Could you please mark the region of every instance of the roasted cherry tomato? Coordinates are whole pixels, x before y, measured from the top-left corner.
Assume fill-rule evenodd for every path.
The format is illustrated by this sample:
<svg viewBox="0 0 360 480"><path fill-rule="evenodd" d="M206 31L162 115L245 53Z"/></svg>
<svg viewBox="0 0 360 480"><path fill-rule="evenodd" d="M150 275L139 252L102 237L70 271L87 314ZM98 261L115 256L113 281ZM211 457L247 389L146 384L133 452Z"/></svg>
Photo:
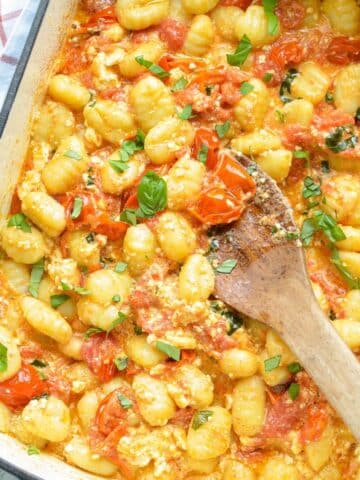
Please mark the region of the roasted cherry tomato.
<svg viewBox="0 0 360 480"><path fill-rule="evenodd" d="M214 175L221 179L228 189L236 196L243 197L243 193L249 193L253 195L255 194L256 186L255 182L244 167L235 159L229 154L223 151L219 156L218 162L214 171Z"/></svg>
<svg viewBox="0 0 360 480"><path fill-rule="evenodd" d="M193 157L197 158L200 151L204 146L207 147L207 157L206 164L207 168L212 169L214 168L217 162L217 154L220 147L220 141L218 137L215 132L205 127L200 127L196 132L194 141L193 152Z"/></svg>
<svg viewBox="0 0 360 480"><path fill-rule="evenodd" d="M240 196L235 197L233 194L222 188L214 187L203 192L195 204L191 207L190 211L198 220L207 225L213 225L229 223L238 219L241 215L245 207L244 203L240 198Z"/></svg>
<svg viewBox="0 0 360 480"><path fill-rule="evenodd" d="M166 43L170 51L175 52L181 49L185 40L187 29L186 25L172 18L169 18L162 21L159 26L159 35L160 39Z"/></svg>
<svg viewBox="0 0 360 480"><path fill-rule="evenodd" d="M85 341L82 346L81 354L91 370L102 382L106 382L112 379L118 372L114 361L119 351L119 348L115 340L111 334L99 333L92 336Z"/></svg>
<svg viewBox="0 0 360 480"><path fill-rule="evenodd" d="M36 369L30 365L25 365L25 363L15 376L5 381L0 383L0 401L7 405L7 406L14 411L19 411L32 399L46 393L49 393L49 387L46 381L41 379Z"/></svg>

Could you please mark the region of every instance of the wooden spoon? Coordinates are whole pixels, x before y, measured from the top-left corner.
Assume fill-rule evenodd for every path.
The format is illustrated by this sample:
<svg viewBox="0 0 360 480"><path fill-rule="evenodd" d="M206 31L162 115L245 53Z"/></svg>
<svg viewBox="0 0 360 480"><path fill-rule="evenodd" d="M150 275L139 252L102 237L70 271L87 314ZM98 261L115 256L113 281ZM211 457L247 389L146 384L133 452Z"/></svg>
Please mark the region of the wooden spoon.
<svg viewBox="0 0 360 480"><path fill-rule="evenodd" d="M230 274L216 274L215 296L236 310L250 317L265 323L276 330L299 359L301 364L311 376L322 392L356 437L360 441L360 364L321 310L315 297L307 274L303 250L297 240L290 240L281 233L297 231L290 205L274 181L253 162L238 153L231 152L234 157L251 172L257 184L257 192L255 198L249 205L240 220L232 224L215 229L214 238L219 242L219 247L212 257L220 264L229 259L237 259L237 265ZM278 233L273 233L275 225Z"/></svg>

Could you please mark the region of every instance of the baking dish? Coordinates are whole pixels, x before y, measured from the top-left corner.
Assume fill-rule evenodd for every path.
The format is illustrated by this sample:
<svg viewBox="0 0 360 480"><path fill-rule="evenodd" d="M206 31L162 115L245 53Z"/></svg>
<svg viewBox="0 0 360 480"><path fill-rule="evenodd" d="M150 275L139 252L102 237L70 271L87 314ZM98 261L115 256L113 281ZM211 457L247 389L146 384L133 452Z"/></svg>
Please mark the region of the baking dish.
<svg viewBox="0 0 360 480"><path fill-rule="evenodd" d="M26 151L29 138L29 122L32 111L37 102L43 98L45 85L44 81L50 72L49 67L54 57L58 52L72 14L77 4L77 0L63 0L61 1L50 1L41 25L28 62L26 68L26 73L22 78L16 92L16 81L22 73L22 69L26 64L26 59L24 55L17 73L18 78L14 80L8 101L13 103L6 122L0 141L0 148L2 153L0 159L0 172L2 181L0 183L0 216L6 215L9 207L12 192L16 183ZM0 464L1 468L26 480L40 480L44 479L59 480L66 478L70 480L88 480L98 478L70 466L51 456L45 454L29 456L25 446L16 440L0 433ZM45 10L47 2L43 0L41 7ZM31 35L36 36L34 29Z"/></svg>

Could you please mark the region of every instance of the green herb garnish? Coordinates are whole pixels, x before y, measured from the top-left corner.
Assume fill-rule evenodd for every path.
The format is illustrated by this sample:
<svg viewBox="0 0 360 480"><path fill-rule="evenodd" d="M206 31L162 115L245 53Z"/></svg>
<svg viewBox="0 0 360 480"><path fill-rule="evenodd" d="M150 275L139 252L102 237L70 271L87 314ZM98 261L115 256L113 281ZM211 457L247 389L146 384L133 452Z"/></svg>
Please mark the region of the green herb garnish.
<svg viewBox="0 0 360 480"><path fill-rule="evenodd" d="M181 77L181 78L177 80L171 88L171 91L174 92L184 90L188 83L188 81L185 77Z"/></svg>
<svg viewBox="0 0 360 480"><path fill-rule="evenodd" d="M197 430L203 425L208 422L211 416L213 416L213 411L207 410L200 410L194 415L192 423L192 428L193 430Z"/></svg>
<svg viewBox="0 0 360 480"><path fill-rule="evenodd" d="M81 197L75 197L73 207L71 214L71 219L76 219L80 216L82 209L83 205L83 201Z"/></svg>
<svg viewBox="0 0 360 480"><path fill-rule="evenodd" d="M250 40L247 35L243 35L240 42L238 46L233 54L227 54L227 63L233 66L239 66L243 64L246 60L248 56L252 49L252 45Z"/></svg>
<svg viewBox="0 0 360 480"><path fill-rule="evenodd" d="M156 344L156 348L166 354L171 358L177 361L180 361L181 351L179 348L172 345L164 342L162 341L157 341Z"/></svg>
<svg viewBox="0 0 360 480"><path fill-rule="evenodd" d="M152 62L147 60L146 60L142 55L140 56L135 57L136 62L140 65L145 67L146 68L152 73L162 79L165 78L169 77L169 73L168 72L158 65Z"/></svg>
<svg viewBox="0 0 360 480"><path fill-rule="evenodd" d="M43 258L38 261L38 262L34 264L31 271L29 288L28 289L29 292L33 297L38 298L39 288L42 277L44 273L44 260Z"/></svg>
<svg viewBox="0 0 360 480"><path fill-rule="evenodd" d="M8 220L7 226L10 227L15 227L25 232L31 232L31 227L27 220L26 216L22 213L18 213L14 215Z"/></svg>
<svg viewBox="0 0 360 480"><path fill-rule="evenodd" d="M225 260L222 264L218 266L215 270L217 273L226 274L228 274L232 272L236 266L238 262L234 259L227 259L229 260Z"/></svg>
<svg viewBox="0 0 360 480"><path fill-rule="evenodd" d="M264 366L265 372L269 372L279 367L279 366L281 362L281 355L277 355L277 356L272 357L264 360Z"/></svg>
<svg viewBox="0 0 360 480"><path fill-rule="evenodd" d="M227 121L222 124L219 124L215 125L215 128L216 132L220 139L224 138L226 134L227 134L229 130L231 125L229 121Z"/></svg>
<svg viewBox="0 0 360 480"><path fill-rule="evenodd" d="M56 309L64 303L70 298L70 296L66 294L58 294L54 295L51 295L50 300L51 306L55 309Z"/></svg>

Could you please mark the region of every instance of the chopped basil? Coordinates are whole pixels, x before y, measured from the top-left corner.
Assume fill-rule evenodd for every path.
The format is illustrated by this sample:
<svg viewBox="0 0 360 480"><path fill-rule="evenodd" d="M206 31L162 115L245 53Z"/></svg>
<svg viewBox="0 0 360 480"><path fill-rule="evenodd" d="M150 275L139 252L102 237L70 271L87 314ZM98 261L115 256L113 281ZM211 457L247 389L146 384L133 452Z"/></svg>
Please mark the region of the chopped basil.
<svg viewBox="0 0 360 480"><path fill-rule="evenodd" d="M289 372L293 374L295 374L299 373L302 369L301 365L297 362L292 362L294 363L290 363L287 367Z"/></svg>
<svg viewBox="0 0 360 480"><path fill-rule="evenodd" d="M272 371L278 367L280 367L279 366L281 362L281 355L277 355L277 356L272 357L264 360L264 366L265 372L269 372Z"/></svg>
<svg viewBox="0 0 360 480"><path fill-rule="evenodd" d="M6 371L8 367L8 356L7 354L8 350L6 346L1 343L0 344L0 372L2 373Z"/></svg>
<svg viewBox="0 0 360 480"><path fill-rule="evenodd" d="M44 260L43 258L33 265L31 272L30 278L30 282L28 290L31 295L36 298L38 297L39 287L44 271Z"/></svg>
<svg viewBox="0 0 360 480"><path fill-rule="evenodd" d="M114 362L116 366L119 371L122 371L126 369L128 364L128 358L126 357L122 357L124 358L117 357L119 358L115 358Z"/></svg>
<svg viewBox="0 0 360 480"><path fill-rule="evenodd" d="M169 77L169 73L161 67L153 62L146 60L142 55L140 56L135 57L136 62L142 66L146 68L152 73L162 79L165 78Z"/></svg>
<svg viewBox="0 0 360 480"><path fill-rule="evenodd" d="M75 197L72 211L71 215L71 219L76 219L80 216L82 209L83 205L83 201L81 197Z"/></svg>
<svg viewBox="0 0 360 480"><path fill-rule="evenodd" d="M7 226L10 227L15 227L20 229L25 232L31 232L31 227L27 220L26 216L22 213L18 213L14 215L8 220Z"/></svg>
<svg viewBox="0 0 360 480"><path fill-rule="evenodd" d="M358 142L358 138L354 132L353 126L341 126L336 128L325 137L325 146L335 153L339 153L349 149L353 149Z"/></svg>
<svg viewBox="0 0 360 480"><path fill-rule="evenodd" d="M296 68L290 68L280 86L280 98L283 103L287 103L292 101L293 100L286 95L287 94L291 94L291 85L293 81L299 74L298 70L294 69Z"/></svg>
<svg viewBox="0 0 360 480"><path fill-rule="evenodd" d="M351 289L360 289L360 278L354 278L354 277L348 269L342 262L340 258L339 251L335 248L333 248L332 251L331 261L336 267Z"/></svg>
<svg viewBox="0 0 360 480"><path fill-rule="evenodd" d="M230 335L231 335L240 328L243 324L243 320L239 315L232 311L228 310L221 311L221 315L227 319L229 323L229 328L227 332L229 336Z"/></svg>
<svg viewBox="0 0 360 480"><path fill-rule="evenodd" d="M122 221L131 225L135 226L137 223L136 210L134 209L125 209L120 215L120 221Z"/></svg>
<svg viewBox="0 0 360 480"><path fill-rule="evenodd" d="M315 232L322 231L327 237L331 242L335 242L346 239L344 232L338 225L335 219L329 214L327 214L321 210L315 210L311 218L305 220L302 227L300 236L305 246L309 245Z"/></svg>
<svg viewBox="0 0 360 480"><path fill-rule="evenodd" d="M313 197L315 197L321 195L321 189L319 184L315 183L311 176L306 176L304 180L304 186L302 192L303 198L307 199Z"/></svg>
<svg viewBox="0 0 360 480"><path fill-rule="evenodd" d="M177 361L181 360L180 359L181 350L179 348L172 345L164 342L162 341L157 341L156 344L156 348L166 354L171 358Z"/></svg>
<svg viewBox="0 0 360 480"><path fill-rule="evenodd" d="M277 1L278 0L262 0L262 2L267 19L268 27L268 34L272 36L276 35L279 33L280 27L280 23L278 18L275 13L275 9Z"/></svg>
<svg viewBox="0 0 360 480"><path fill-rule="evenodd" d="M90 233L85 237L88 244L89 243L93 243L95 239L95 234L91 232L92 233Z"/></svg>
<svg viewBox="0 0 360 480"><path fill-rule="evenodd" d="M356 112L355 115L355 121L356 121L360 122L360 107L358 107Z"/></svg>
<svg viewBox="0 0 360 480"><path fill-rule="evenodd" d="M29 445L27 450L27 454L30 456L32 455L36 455L40 454L40 450L35 446L33 445Z"/></svg>
<svg viewBox="0 0 360 480"><path fill-rule="evenodd" d="M204 164L205 164L207 160L208 150L208 146L204 144L203 144L198 152L197 156L197 160Z"/></svg>
<svg viewBox="0 0 360 480"><path fill-rule="evenodd" d="M80 286L76 286L72 287L67 284L66 282L62 281L61 280L61 285L63 290L66 291L72 291L80 295L86 295L90 294L90 291Z"/></svg>
<svg viewBox="0 0 360 480"><path fill-rule="evenodd" d="M188 82L188 81L185 77L181 77L181 78L177 80L171 88L172 93L173 92L176 92L182 90L187 86Z"/></svg>
<svg viewBox="0 0 360 480"><path fill-rule="evenodd" d="M266 82L270 82L273 78L274 74L270 72L266 72L263 76L263 81Z"/></svg>
<svg viewBox="0 0 360 480"><path fill-rule="evenodd" d="M309 157L309 152L307 151L299 150L295 150L293 153L293 157L295 158L299 158L308 159Z"/></svg>
<svg viewBox="0 0 360 480"><path fill-rule="evenodd" d="M277 109L276 111L275 109L275 112L280 123L284 123L285 121L285 115L282 111Z"/></svg>
<svg viewBox="0 0 360 480"><path fill-rule="evenodd" d="M92 327L88 329L87 329L85 333L85 338L87 339L96 334L100 333L104 333L106 332L102 329L98 327Z"/></svg>
<svg viewBox="0 0 360 480"><path fill-rule="evenodd" d="M120 174L127 170L129 167L127 163L133 154L138 151L143 151L144 147L145 134L138 128L136 136L134 140L125 140L122 145L118 152L120 158L115 160L110 160L109 163L116 172Z"/></svg>
<svg viewBox="0 0 360 480"><path fill-rule="evenodd" d="M131 408L133 406L133 402L124 395L120 393L118 393L117 396L117 398L122 408L127 409Z"/></svg>
<svg viewBox="0 0 360 480"><path fill-rule="evenodd" d="M64 156L78 161L82 160L82 155L77 152L76 152L72 150L68 150L62 155Z"/></svg>
<svg viewBox="0 0 360 480"><path fill-rule="evenodd" d="M238 46L233 54L227 54L227 63L233 66L239 66L243 64L246 60L248 56L252 49L252 45L250 40L246 34L241 38L241 40Z"/></svg>
<svg viewBox="0 0 360 480"><path fill-rule="evenodd" d="M304 246L309 246L313 237L314 233L316 232L316 228L315 226L312 218L311 218L304 220L302 227L301 226L300 239L301 239Z"/></svg>
<svg viewBox="0 0 360 480"><path fill-rule="evenodd" d="M39 359L36 359L32 361L31 364L32 365L38 368L44 368L48 366L48 363L43 361Z"/></svg>
<svg viewBox="0 0 360 480"><path fill-rule="evenodd" d="M327 92L325 96L325 101L330 104L334 102L334 97L333 93L329 92Z"/></svg>
<svg viewBox="0 0 360 480"><path fill-rule="evenodd" d="M243 93L241 94L246 95L250 93L254 88L254 86L248 82L244 82L240 87L240 93Z"/></svg>
<svg viewBox="0 0 360 480"><path fill-rule="evenodd" d="M285 234L285 238L288 240L294 240L299 238L299 233L295 232L286 232Z"/></svg>
<svg viewBox="0 0 360 480"><path fill-rule="evenodd" d="M118 294L117 294L112 297L112 301L115 303L119 303L121 300L121 296Z"/></svg>
<svg viewBox="0 0 360 480"><path fill-rule="evenodd" d="M127 165L128 159L128 158L125 160L120 159L118 160L109 160L109 163L112 168L119 174L124 173L129 167L128 163ZM120 156L121 156L123 151L119 151Z"/></svg>
<svg viewBox="0 0 360 480"><path fill-rule="evenodd" d="M295 383L291 383L288 390L289 397L294 401L299 395L300 391L300 387L299 384Z"/></svg>
<svg viewBox="0 0 360 480"><path fill-rule="evenodd" d="M137 197L139 204L139 208L137 212L137 216L148 218L163 210L167 205L167 185L165 180L152 171L148 171L142 178L137 190Z"/></svg>
<svg viewBox="0 0 360 480"><path fill-rule="evenodd" d="M204 424L208 422L211 416L213 416L213 411L207 410L201 410L195 413L192 423L192 428L193 430L197 430Z"/></svg>
<svg viewBox="0 0 360 480"><path fill-rule="evenodd" d="M136 325L134 327L134 331L135 335L141 335L143 332L142 328L140 326Z"/></svg>
<svg viewBox="0 0 360 480"><path fill-rule="evenodd" d="M177 112L178 117L183 120L187 120L192 117L192 105L190 104L188 104L184 106L184 107L181 111Z"/></svg>
<svg viewBox="0 0 360 480"><path fill-rule="evenodd" d="M70 298L70 296L66 294L56 294L58 295L53 295L50 297L50 301L51 305L54 309L56 309L64 303Z"/></svg>
<svg viewBox="0 0 360 480"><path fill-rule="evenodd" d="M215 128L216 132L220 139L224 138L226 134L227 134L229 130L231 125L229 121L227 121L222 124L219 124L215 125Z"/></svg>
<svg viewBox="0 0 360 480"><path fill-rule="evenodd" d="M207 96L210 96L211 95L214 88L214 85L206 85L205 88L205 92Z"/></svg>
<svg viewBox="0 0 360 480"><path fill-rule="evenodd" d="M127 316L127 315L122 312L118 312L118 316L111 322L110 326L107 331L108 334L115 328L121 324L126 320Z"/></svg>
<svg viewBox="0 0 360 480"><path fill-rule="evenodd" d="M323 160L322 162L321 160L321 169L322 173L326 174L330 173L331 169L330 170L329 162L327 160Z"/></svg>
<svg viewBox="0 0 360 480"><path fill-rule="evenodd" d="M127 267L127 263L123 262L118 262L115 266L114 271L117 273L121 273L125 271Z"/></svg>
<svg viewBox="0 0 360 480"><path fill-rule="evenodd" d="M229 259L227 260L226 260L220 265L215 269L217 273L228 274L232 272L236 266L237 264L237 260L233 259Z"/></svg>

